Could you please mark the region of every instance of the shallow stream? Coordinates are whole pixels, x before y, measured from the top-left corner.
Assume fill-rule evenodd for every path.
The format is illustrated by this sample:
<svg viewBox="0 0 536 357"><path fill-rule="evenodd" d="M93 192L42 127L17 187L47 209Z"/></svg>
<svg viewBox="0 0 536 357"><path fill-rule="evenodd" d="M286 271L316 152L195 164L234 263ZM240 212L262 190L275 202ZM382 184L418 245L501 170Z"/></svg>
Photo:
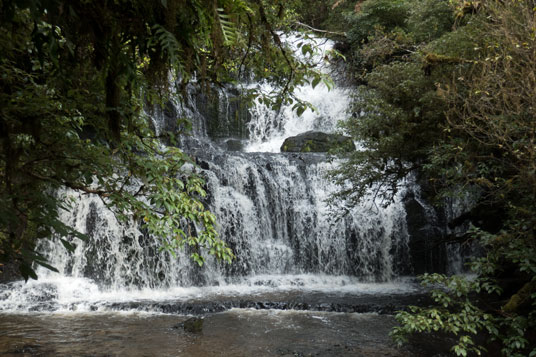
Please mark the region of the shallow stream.
<svg viewBox="0 0 536 357"><path fill-rule="evenodd" d="M62 278L64 283L48 280L30 282L21 287L22 282L0 285L0 356L270 356L414 356L409 351L396 349L389 337L389 332L396 322L391 314L409 304L420 304L426 299L412 279L401 279L387 283L359 283L356 278L313 275L291 276L260 276L224 286L180 288L161 290L131 291L102 291L87 280Z"/></svg>
<svg viewBox="0 0 536 357"><path fill-rule="evenodd" d="M181 324L190 317L165 314L137 313L82 313L60 314L0 315L0 355L7 356L190 356L194 357L215 356L408 356L407 352L396 350L389 341L388 332L394 321L392 316L373 313L346 313L242 309L234 309L208 315L204 318L201 332L186 332Z"/></svg>

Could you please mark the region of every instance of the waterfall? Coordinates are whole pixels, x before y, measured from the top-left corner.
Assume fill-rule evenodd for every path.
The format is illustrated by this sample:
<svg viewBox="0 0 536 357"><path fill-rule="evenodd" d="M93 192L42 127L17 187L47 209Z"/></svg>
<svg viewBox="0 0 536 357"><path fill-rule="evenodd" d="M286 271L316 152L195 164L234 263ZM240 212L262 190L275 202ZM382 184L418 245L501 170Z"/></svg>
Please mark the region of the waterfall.
<svg viewBox="0 0 536 357"><path fill-rule="evenodd" d="M193 137L183 139L184 150L194 157L207 183L208 198L206 203L217 218L219 235L233 250L237 258L231 265L225 264L208 257L202 268L190 262L188 251L179 252L176 258L160 250L158 244L135 220L122 225L97 197L66 191L59 194L74 196L76 202L71 211L63 213L62 220L90 237L89 242L75 240L76 250L70 255L58 241L49 241L41 246L41 251L59 271L58 274L39 267L39 281L0 292L0 310L21 309L30 304L26 309L84 309L88 301L122 299L130 294L140 299L180 294L194 297L202 286L208 289L236 289L240 286L252 289L301 287L315 289L351 286L359 289L368 282L384 282L374 286L393 291L399 288L388 282L407 269L409 258L406 213L401 198L406 190L401 190L395 203L383 209L370 194L362 205L350 208L346 215L337 215L344 207L329 207L325 200L338 189L326 176L328 170L339 164L320 153L280 153L279 148L286 137L314 129L334 133L338 121L344 118L350 100L348 89L337 87L330 90L322 83L315 88L307 87L298 88L297 95L313 104L317 111L306 110L300 118L287 106L276 112L257 102L253 108L246 109L234 100L237 91L231 88L215 90L215 104L203 94L192 91L186 103L169 103L166 108L150 110L155 131L169 130L178 117L191 117L195 123ZM244 143L243 151L229 151L223 144L226 139L237 139ZM319 44L323 52L329 49L333 43L326 41ZM253 84L270 91L264 83ZM321 52L317 58L324 58L326 54ZM35 299L36 295L51 297Z"/></svg>
<svg viewBox="0 0 536 357"><path fill-rule="evenodd" d="M298 87L295 91L296 97L311 104L315 109L314 111L309 108L304 111L301 116L297 116L291 105L283 106L278 112L271 109L257 99L256 104L252 111L252 119L247 123L250 139L244 151L251 152L278 152L285 138L303 133L312 130L317 130L327 132L335 132L338 121L345 118L350 102L350 90L340 86L330 87L321 81L314 89L310 85ZM315 39L311 40L316 46L315 54L308 56L302 55L295 46L304 40L290 35L286 40L301 55L302 60L306 60L315 65L324 73L330 74L331 68L326 59L330 57L329 52L334 45L331 41L324 39ZM275 90L270 84L260 83L255 85L261 92L269 93Z"/></svg>

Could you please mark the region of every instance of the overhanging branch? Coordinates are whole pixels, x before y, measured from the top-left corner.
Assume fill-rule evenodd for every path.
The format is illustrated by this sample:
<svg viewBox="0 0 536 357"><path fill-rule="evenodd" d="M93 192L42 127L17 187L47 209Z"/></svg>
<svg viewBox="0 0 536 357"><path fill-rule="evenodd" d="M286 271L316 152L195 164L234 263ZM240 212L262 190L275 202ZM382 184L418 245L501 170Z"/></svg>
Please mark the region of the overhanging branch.
<svg viewBox="0 0 536 357"><path fill-rule="evenodd" d="M298 21L295 22L295 23L300 26L304 27L314 32L331 35L344 36L346 36L346 32L340 32L324 30L319 29L311 27L311 26Z"/></svg>

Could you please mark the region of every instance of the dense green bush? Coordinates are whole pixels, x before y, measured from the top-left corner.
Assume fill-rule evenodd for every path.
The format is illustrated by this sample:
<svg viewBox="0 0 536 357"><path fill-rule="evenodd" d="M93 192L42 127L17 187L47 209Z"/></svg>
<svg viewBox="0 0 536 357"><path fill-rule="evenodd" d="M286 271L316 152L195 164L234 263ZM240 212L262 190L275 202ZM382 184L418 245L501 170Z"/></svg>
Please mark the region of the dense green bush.
<svg viewBox="0 0 536 357"><path fill-rule="evenodd" d="M398 28L404 28L406 25L406 20L410 12L410 5L407 1L401 0L379 0L377 1L366 1L361 4L358 11L349 17L350 28L348 32L348 40L353 44L358 46L369 41L369 36L377 29L381 29L386 32L392 31Z"/></svg>
<svg viewBox="0 0 536 357"><path fill-rule="evenodd" d="M472 209L453 221L452 226L470 220L473 228L458 239L476 241L484 248L484 254L470 265L477 278L469 281L462 277L424 276L423 283L437 287L432 294L437 306L413 309L397 316L402 325L394 330L396 341L403 342L412 333L444 332L458 338L452 350L456 355L479 354L497 351L506 356L535 355L536 311L536 116L535 110L536 16L533 1L451 1L413 0L389 2L370 0L363 2L360 13L354 16L348 41L352 44L353 68L356 77L363 85L357 92L352 114L342 125L350 134L363 143L364 150L347 156L345 165L332 174L341 183L349 180L354 186L337 196L354 202L362 198L367 188L375 182L379 188L377 193L388 201L394 197L402 178L415 171L428 188L427 192L441 204L442 198L470 194L477 199Z"/></svg>

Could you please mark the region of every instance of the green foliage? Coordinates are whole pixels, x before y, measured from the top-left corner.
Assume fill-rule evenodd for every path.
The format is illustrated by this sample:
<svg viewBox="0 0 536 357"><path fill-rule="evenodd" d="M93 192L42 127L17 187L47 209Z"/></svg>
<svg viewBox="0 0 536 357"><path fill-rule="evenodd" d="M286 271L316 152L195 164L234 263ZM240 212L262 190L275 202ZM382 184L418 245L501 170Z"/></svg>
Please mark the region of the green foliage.
<svg viewBox="0 0 536 357"><path fill-rule="evenodd" d="M332 173L338 177L341 184L346 180L352 181L352 188L347 192L341 192L340 197L354 202L360 199L372 183L379 182L381 187L379 193L388 203L396 193L398 180L408 174L420 160L426 150L426 145L435 139L427 134L430 126L432 131L437 123L437 116L441 114L441 108L436 100L433 81L422 74L419 64L398 62L382 66L372 73L366 76L369 86L361 88L353 103L353 116L342 124L343 129L366 146L368 151L356 151L349 156L350 165L342 165Z"/></svg>
<svg viewBox="0 0 536 357"><path fill-rule="evenodd" d="M439 1L435 0L419 1L410 1L410 7L409 14L405 22L405 26L408 32L413 38L416 43L426 43L438 38L452 30L455 18L451 7L448 1Z"/></svg>
<svg viewBox="0 0 536 357"><path fill-rule="evenodd" d="M522 271L529 272L533 277L536 266L534 259L526 259L535 255L534 245L523 239L529 249L512 246L517 243L515 237L507 237L508 248L495 249L499 239L506 239L473 228L472 232L488 250L488 254L484 257L474 260L471 265L474 272L478 274L475 279L459 276L448 277L440 274L426 274L421 277L423 286L432 288L430 293L436 305L425 308L411 306L409 311L398 312L396 318L400 325L394 328L391 334L398 344L408 343L408 337L416 333L444 333L457 337L457 342L451 349L456 356L467 356L468 354L485 355L487 349L482 343L482 334L490 341L500 342L502 356L523 356L536 353L536 346L528 339L536 327L534 306L536 295L536 280L526 284L521 290L525 290L524 301L509 309L507 303L499 310L489 309L497 300L503 301L504 293L496 274L510 263L518 264L523 254Z"/></svg>
<svg viewBox="0 0 536 357"><path fill-rule="evenodd" d="M402 179L412 172L418 173L429 194L441 204L442 198L469 194L476 199L475 206L488 207L482 218L471 220L477 227L465 233L465 239L476 241L484 250L484 255L470 264L477 277L474 281L436 275L424 276L425 285L437 284L431 295L437 305L426 308L414 308L397 316L401 326L395 329L394 338L403 343L411 334L441 332L456 337L457 341L452 351L455 355L484 354L490 342L505 356L536 355L534 340L536 308L536 230L536 170L534 93L536 89L536 79L534 75L536 14L532 1L490 1L484 2L409 0L389 3L379 0L368 0L363 3L349 32L354 73L360 84L351 115L341 126L362 144L364 149L346 156L346 164L332 173L342 187L350 181L352 187L340 193L338 198L356 202L364 197L370 186L378 187L376 194L389 202L394 196ZM484 228L491 222L494 229ZM491 213L497 207L500 215Z"/></svg>
<svg viewBox="0 0 536 357"><path fill-rule="evenodd" d="M225 14L225 10L222 8L217 8L218 17L222 33L224 40L224 44L227 45L233 44L237 39L237 32L236 28L229 15Z"/></svg>
<svg viewBox="0 0 536 357"><path fill-rule="evenodd" d="M348 32L348 39L355 45L359 45L368 42L370 36L378 29L387 32L393 31L398 28L403 28L410 11L410 2L403 0L377 0L373 1L364 1L358 12L352 16L349 20L351 28Z"/></svg>
<svg viewBox="0 0 536 357"><path fill-rule="evenodd" d="M352 105L352 116L340 124L344 130L362 143L367 150L351 153L348 157L348 165L342 165L331 173L341 185L348 180L352 183L352 189L338 193L338 197L354 202L358 201L373 183L377 183L378 195L382 197L385 203L390 203L398 191L399 181L422 165L430 150L439 138L436 134L441 131L440 124L444 119L446 104L438 94L435 85L437 77L425 75L417 58L410 58L406 61L398 61L377 66L374 71L364 76L367 85L359 88Z"/></svg>
<svg viewBox="0 0 536 357"><path fill-rule="evenodd" d="M59 239L69 251L74 249L73 237L86 238L57 219L61 210L69 210L70 201L57 190L70 189L86 195L98 195L120 220L137 219L169 252L189 244L193 249L192 259L201 265L207 252L228 263L234 258L232 252L216 235L214 216L202 204L205 195L203 179L197 175L192 159L178 148L161 146L161 138L173 143L185 132L163 133L157 138L143 109L155 105L164 105L174 94L169 89L169 73L178 81L178 102L192 77L201 88L236 81L246 69L260 80L272 81L279 90L267 95L266 102L277 106L295 100L292 91L296 86L322 77L310 64L298 61L282 43L277 33L288 29L295 16L291 7L264 1L222 0L110 1L0 1L0 182L0 264L11 262L19 266L24 278L36 278L33 262L51 268L35 250L41 239ZM181 119L178 127L187 128L191 124ZM250 93L252 98L262 93ZM307 104L299 103L298 110Z"/></svg>
<svg viewBox="0 0 536 357"><path fill-rule="evenodd" d="M323 33L329 36L334 36L338 39L340 38L340 34L336 34L347 30L347 24L345 18L349 13L353 13L356 5L354 1L338 0L296 0L296 11L300 21L317 29L329 31L328 33Z"/></svg>
<svg viewBox="0 0 536 357"><path fill-rule="evenodd" d="M180 66L181 46L176 37L170 32L166 28L159 24L155 24L152 28L154 35L148 39L148 47L153 47L160 48L161 52L160 55L164 57L168 57L171 64L175 66Z"/></svg>
<svg viewBox="0 0 536 357"><path fill-rule="evenodd" d="M429 292L437 305L429 308L410 307L409 311L399 312L396 317L401 326L395 327L391 334L395 341L400 344L408 342L407 336L416 333L432 333L442 332L456 336L458 340L452 348L452 352L458 356L466 356L471 353L480 355L487 350L483 347L477 344L473 340L479 331L484 330L494 334L498 333L493 316L487 313L472 303L468 293L481 288L479 281L468 281L465 277L456 276L448 277L438 274L426 274L421 277L423 286L431 286L435 288Z"/></svg>

